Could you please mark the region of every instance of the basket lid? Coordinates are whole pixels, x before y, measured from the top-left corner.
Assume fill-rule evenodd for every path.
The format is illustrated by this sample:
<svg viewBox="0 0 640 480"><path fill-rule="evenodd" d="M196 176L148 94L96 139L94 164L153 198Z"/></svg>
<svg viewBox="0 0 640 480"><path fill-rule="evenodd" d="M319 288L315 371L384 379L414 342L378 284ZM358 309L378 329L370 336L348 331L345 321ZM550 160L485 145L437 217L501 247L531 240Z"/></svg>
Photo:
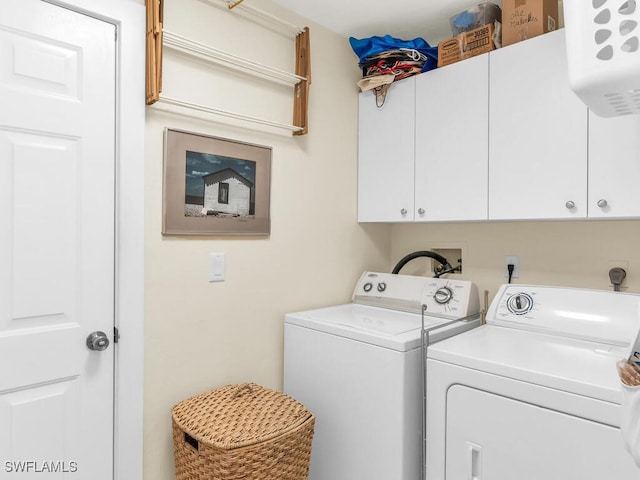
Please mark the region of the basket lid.
<svg viewBox="0 0 640 480"><path fill-rule="evenodd" d="M173 420L182 430L197 440L221 449L234 449L266 441L280 436L287 432L296 428L313 416L304 406L292 398L280 392L262 387L254 383L246 383L238 385L229 385L211 390L182 401L172 409Z"/></svg>

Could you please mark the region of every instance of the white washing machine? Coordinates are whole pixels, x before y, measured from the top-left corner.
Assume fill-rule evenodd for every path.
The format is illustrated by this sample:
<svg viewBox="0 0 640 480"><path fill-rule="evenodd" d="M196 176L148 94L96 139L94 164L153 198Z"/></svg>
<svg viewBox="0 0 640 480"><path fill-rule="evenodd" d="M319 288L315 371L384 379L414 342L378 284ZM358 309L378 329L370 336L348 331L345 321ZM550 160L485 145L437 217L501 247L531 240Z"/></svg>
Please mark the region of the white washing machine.
<svg viewBox="0 0 640 480"><path fill-rule="evenodd" d="M639 328L638 308L640 296L616 292L528 285L503 285L488 310L486 325L434 345L427 351L427 421L426 480L601 480L605 479L626 480L639 479L640 473L624 448L620 432L620 386L615 363L628 355Z"/></svg>
<svg viewBox="0 0 640 480"><path fill-rule="evenodd" d="M310 467L310 480L419 480L423 471L423 413L424 363L421 359L421 329L424 322L426 340L431 344L479 325L479 302L477 286L467 281L365 272L357 283L351 303L308 311L287 314L285 318L284 392L301 402L316 415L316 421Z"/></svg>

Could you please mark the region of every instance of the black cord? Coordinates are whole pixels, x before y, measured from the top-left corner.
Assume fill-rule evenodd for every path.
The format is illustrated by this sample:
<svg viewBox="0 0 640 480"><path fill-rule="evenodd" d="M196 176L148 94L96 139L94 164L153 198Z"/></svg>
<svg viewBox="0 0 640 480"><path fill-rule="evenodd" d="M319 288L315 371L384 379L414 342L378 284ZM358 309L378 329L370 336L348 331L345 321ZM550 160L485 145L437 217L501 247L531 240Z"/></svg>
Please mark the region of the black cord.
<svg viewBox="0 0 640 480"><path fill-rule="evenodd" d="M508 273L508 282L510 285L512 278L512 276L514 271L515 265L513 264L509 264L507 265Z"/></svg>

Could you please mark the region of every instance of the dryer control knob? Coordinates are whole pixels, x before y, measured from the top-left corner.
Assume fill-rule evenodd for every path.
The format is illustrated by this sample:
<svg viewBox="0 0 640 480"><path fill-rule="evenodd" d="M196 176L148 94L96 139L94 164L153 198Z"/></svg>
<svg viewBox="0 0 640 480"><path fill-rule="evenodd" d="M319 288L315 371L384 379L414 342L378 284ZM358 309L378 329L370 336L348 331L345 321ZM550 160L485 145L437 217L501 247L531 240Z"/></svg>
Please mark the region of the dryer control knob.
<svg viewBox="0 0 640 480"><path fill-rule="evenodd" d="M518 315L523 315L529 312L533 307L533 299L527 294L523 293L515 294L508 298L507 303L507 307L509 311Z"/></svg>
<svg viewBox="0 0 640 480"><path fill-rule="evenodd" d="M453 298L453 294L452 290L448 287L441 287L435 292L434 296L434 300L439 304L447 304Z"/></svg>

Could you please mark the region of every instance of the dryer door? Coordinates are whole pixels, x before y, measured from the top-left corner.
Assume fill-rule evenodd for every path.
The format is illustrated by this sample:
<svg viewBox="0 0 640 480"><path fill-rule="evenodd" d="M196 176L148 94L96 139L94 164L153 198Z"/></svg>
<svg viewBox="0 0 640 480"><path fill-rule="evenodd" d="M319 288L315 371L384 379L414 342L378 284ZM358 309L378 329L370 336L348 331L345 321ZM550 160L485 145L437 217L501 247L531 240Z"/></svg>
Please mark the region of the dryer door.
<svg viewBox="0 0 640 480"><path fill-rule="evenodd" d="M458 384L451 387L447 393L446 438L446 480L532 480L536 479L555 480L600 480L604 479L629 480L637 479L639 473L631 458L624 449L619 429L614 427Z"/></svg>

